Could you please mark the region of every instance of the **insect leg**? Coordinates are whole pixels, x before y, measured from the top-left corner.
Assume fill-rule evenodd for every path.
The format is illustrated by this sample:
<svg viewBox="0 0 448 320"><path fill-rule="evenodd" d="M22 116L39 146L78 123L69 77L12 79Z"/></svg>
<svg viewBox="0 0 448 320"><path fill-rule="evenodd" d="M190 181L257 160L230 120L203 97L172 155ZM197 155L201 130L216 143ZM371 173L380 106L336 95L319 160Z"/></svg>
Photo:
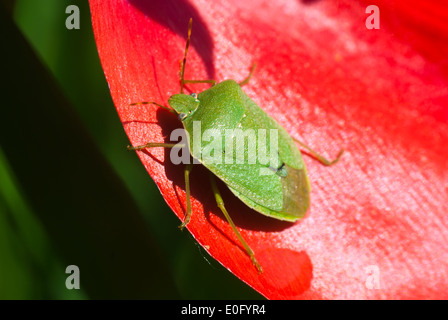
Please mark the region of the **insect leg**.
<svg viewBox="0 0 448 320"><path fill-rule="evenodd" d="M134 150L140 150L148 148L156 147L177 148L182 148L186 146L183 144L177 144L163 143L149 142L149 143L142 145L136 146L132 146L128 145L127 148L127 149L131 151Z"/></svg>
<svg viewBox="0 0 448 320"><path fill-rule="evenodd" d="M208 79L204 80L183 80L183 83L210 83L213 85L214 85L218 82L216 80ZM255 62L251 67L250 73L249 74L245 79L240 82L239 83L240 86L242 86L248 83L252 76L256 67L256 66Z"/></svg>
<svg viewBox="0 0 448 320"><path fill-rule="evenodd" d="M253 251L246 242L236 227L230 216L225 208L223 200L216 184L214 176L210 173L210 179L214 195L218 206L221 210L225 216L231 227L234 232L239 240L242 244L250 258L252 262L260 274L263 272L261 265L256 261L255 255Z"/></svg>
<svg viewBox="0 0 448 320"><path fill-rule="evenodd" d="M190 18L189 23L187 37L186 45L184 55L184 57L180 64L180 70L179 75L180 73L181 91L181 95L183 92L184 84L189 83L210 83L213 85L215 85L217 81L215 80L188 80L184 79L186 61L187 59L187 55L190 43L192 26L192 18Z"/></svg>
<svg viewBox="0 0 448 320"><path fill-rule="evenodd" d="M210 83L213 85L214 85L218 82L215 80L210 79L206 79L204 80L183 80L183 83ZM248 83L252 76L256 67L256 66L255 62L251 67L250 73L249 74L245 79L240 82L239 83L240 86L242 86Z"/></svg>
<svg viewBox="0 0 448 320"><path fill-rule="evenodd" d="M253 74L256 67L256 63L252 64L251 69L249 74L245 79L240 82L239 83L240 86L246 85L250 80Z"/></svg>
<svg viewBox="0 0 448 320"><path fill-rule="evenodd" d="M184 172L185 181L186 199L187 202L186 215L184 222L178 227L182 230L189 222L191 218L192 213L191 209L190 190L189 176L191 171L192 171L193 165L194 164L190 163L186 165Z"/></svg>
<svg viewBox="0 0 448 320"><path fill-rule="evenodd" d="M217 82L216 80L208 79L204 80L184 80L184 83L211 83L213 87Z"/></svg>
<svg viewBox="0 0 448 320"><path fill-rule="evenodd" d="M185 180L186 195L187 203L187 211L185 219L183 223L178 227L182 230L189 222L191 218L192 211L191 210L190 189L189 178L190 173L193 167L193 163L190 163L186 165L184 172ZM186 146L183 144L156 143L151 142L144 145L136 146L127 146L127 150L140 150L148 148L157 147L173 148L180 147L182 148Z"/></svg>
<svg viewBox="0 0 448 320"><path fill-rule="evenodd" d="M158 106L169 111L170 112L177 115L177 113L176 111L172 109L162 105L155 102L144 101L142 102L131 103L130 106L140 105L149 104L153 104Z"/></svg>
<svg viewBox="0 0 448 320"><path fill-rule="evenodd" d="M342 155L344 151L344 149L341 149L335 159L331 161L327 159L300 141L294 138L293 139L293 140L300 144L300 145L308 151L311 155L312 156L322 164L326 166L330 166L338 162Z"/></svg>

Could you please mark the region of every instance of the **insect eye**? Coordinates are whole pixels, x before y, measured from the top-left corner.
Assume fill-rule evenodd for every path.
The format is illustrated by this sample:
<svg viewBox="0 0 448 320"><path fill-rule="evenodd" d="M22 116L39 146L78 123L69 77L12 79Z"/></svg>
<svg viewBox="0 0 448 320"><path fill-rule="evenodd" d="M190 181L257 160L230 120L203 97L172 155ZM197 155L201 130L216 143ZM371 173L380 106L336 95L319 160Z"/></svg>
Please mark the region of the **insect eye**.
<svg viewBox="0 0 448 320"><path fill-rule="evenodd" d="M178 116L179 120L183 121L188 115L189 114L183 113L179 113Z"/></svg>
<svg viewBox="0 0 448 320"><path fill-rule="evenodd" d="M191 93L190 95L196 99L197 99L197 95L198 97L197 93Z"/></svg>

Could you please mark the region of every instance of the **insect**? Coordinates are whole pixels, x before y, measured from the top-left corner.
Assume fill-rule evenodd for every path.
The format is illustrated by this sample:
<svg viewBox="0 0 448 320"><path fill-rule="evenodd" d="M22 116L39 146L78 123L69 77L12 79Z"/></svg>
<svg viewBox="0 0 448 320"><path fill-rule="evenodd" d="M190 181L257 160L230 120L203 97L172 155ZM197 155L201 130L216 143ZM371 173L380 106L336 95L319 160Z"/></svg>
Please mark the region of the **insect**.
<svg viewBox="0 0 448 320"><path fill-rule="evenodd" d="M184 80L185 68L192 27L192 19L190 19L184 56L181 65L180 77L181 87L180 94L175 94L168 99L169 107L150 101L133 103L130 105L153 104L165 109L176 115L182 123L187 135L188 147L191 155L210 170L210 182L216 202L259 273L263 270L256 259L255 254L237 229L226 209L214 177L223 181L234 194L249 207L260 213L276 219L294 222L303 217L309 206L310 186L305 166L300 152L295 143L299 143L310 154L323 164L328 166L338 162L344 150L340 151L335 160L329 161L304 144L293 138L274 119L269 116L244 93L241 87L248 83L253 74L255 65L253 65L248 77L239 83L233 80L226 80L219 83L214 80ZM180 229L184 228L189 223L192 214L190 196L190 173L193 166L191 162L185 166L186 215ZM188 83L210 83L212 87L200 93L183 94L184 85ZM139 146L128 146L128 150L139 150L156 147L173 148L183 146L180 144L150 142ZM199 138L202 135L210 134L214 136L213 143ZM262 138L251 142L248 136ZM209 146L214 146L212 153Z"/></svg>

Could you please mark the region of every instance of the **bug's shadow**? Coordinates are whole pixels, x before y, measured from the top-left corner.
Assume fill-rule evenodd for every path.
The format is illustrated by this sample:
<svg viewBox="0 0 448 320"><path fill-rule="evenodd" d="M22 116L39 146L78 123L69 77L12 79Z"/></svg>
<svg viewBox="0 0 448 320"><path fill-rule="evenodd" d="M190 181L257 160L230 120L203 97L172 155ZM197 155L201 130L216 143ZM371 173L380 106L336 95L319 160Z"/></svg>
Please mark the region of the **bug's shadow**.
<svg viewBox="0 0 448 320"><path fill-rule="evenodd" d="M156 21L186 39L189 19L193 18L193 28L191 40L191 44L200 55L207 70L208 79L215 79L215 73L213 59L213 42L209 31L199 13L191 4L184 0L128 0L128 2L148 17Z"/></svg>
<svg viewBox="0 0 448 320"><path fill-rule="evenodd" d="M293 226L293 223L282 221L262 215L256 211L249 208L228 189L226 185L215 177L226 208L235 224L244 229L270 232L279 231ZM211 188L209 176L210 172L201 163L193 166L193 170L190 175L190 185L191 195L203 205L204 211L209 222L213 225L210 217L210 213L215 214L223 220L226 220L220 209L217 206L216 201ZM169 154L170 150L166 150L165 159L163 164L167 178L173 183L173 188L178 187L185 191L184 170L184 164L175 165L171 162ZM177 143L174 141L169 141L170 134L174 129L183 128L181 124L172 114L160 108L157 112L157 117L162 129L163 136L167 137L165 142L170 143ZM178 200L185 213L186 204L181 202L178 196ZM193 211L192 219L195 219ZM215 228L219 229L215 224Z"/></svg>

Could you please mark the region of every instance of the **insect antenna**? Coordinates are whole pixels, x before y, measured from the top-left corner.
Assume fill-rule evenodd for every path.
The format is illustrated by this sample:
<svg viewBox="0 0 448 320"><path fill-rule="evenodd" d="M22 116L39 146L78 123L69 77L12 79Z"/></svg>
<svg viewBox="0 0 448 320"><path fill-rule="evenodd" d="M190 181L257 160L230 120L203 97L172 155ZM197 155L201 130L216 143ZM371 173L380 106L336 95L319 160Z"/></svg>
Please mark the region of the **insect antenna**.
<svg viewBox="0 0 448 320"><path fill-rule="evenodd" d="M182 63L181 74L181 94L183 93L184 81L184 74L186 62L187 54L189 48L191 35L192 25L192 18L190 18L189 22L187 38L184 56Z"/></svg>

